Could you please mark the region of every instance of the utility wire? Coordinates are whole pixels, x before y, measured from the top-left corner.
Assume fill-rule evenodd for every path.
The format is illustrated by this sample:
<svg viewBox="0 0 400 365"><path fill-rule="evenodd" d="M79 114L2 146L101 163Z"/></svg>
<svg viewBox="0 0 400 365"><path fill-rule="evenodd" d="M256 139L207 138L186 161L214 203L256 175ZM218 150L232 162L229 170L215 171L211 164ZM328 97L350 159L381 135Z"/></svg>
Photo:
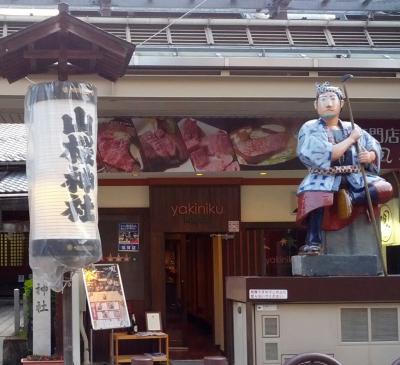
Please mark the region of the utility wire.
<svg viewBox="0 0 400 365"><path fill-rule="evenodd" d="M182 19L195 10L201 6L206 2L209 0L203 0L197 5L188 11L178 18L174 20L166 26L136 46L136 47L140 47L141 46L158 35L177 22Z"/></svg>

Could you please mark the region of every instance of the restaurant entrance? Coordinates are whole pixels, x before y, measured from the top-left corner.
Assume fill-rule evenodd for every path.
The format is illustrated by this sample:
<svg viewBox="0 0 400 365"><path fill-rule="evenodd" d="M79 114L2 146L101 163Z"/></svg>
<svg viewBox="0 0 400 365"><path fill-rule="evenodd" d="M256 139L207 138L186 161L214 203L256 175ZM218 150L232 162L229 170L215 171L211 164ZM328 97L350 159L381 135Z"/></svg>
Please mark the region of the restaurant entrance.
<svg viewBox="0 0 400 365"><path fill-rule="evenodd" d="M218 255L213 248L213 239L210 234L202 233L179 234L170 233L165 235L165 267L166 321L167 331L170 335L171 357L175 359L199 359L209 355L216 355L220 354L215 344L214 334L215 328L214 320L215 306L214 288L215 290L214 256Z"/></svg>

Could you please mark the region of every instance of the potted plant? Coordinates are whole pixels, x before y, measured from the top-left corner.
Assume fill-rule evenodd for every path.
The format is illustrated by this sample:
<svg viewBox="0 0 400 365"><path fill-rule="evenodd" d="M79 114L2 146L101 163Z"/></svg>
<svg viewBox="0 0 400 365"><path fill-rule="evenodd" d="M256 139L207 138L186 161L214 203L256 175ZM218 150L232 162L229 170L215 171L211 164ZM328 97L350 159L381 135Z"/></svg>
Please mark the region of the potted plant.
<svg viewBox="0 0 400 365"><path fill-rule="evenodd" d="M56 355L39 355L33 354L35 355L30 355L25 358L21 359L21 364L34 365L47 365L45 364L54 365L64 365L64 361L63 360L60 356Z"/></svg>

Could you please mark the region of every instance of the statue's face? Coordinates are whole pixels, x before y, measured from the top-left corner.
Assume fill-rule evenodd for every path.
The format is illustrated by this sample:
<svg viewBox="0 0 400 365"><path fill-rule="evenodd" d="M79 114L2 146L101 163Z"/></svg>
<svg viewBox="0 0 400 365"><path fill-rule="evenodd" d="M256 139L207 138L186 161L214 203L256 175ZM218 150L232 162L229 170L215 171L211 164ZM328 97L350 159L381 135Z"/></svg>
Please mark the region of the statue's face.
<svg viewBox="0 0 400 365"><path fill-rule="evenodd" d="M319 116L323 118L329 119L331 118L338 117L341 109L343 105L343 100L340 100L338 96L333 92L329 91L320 95L316 101L315 100L314 106L317 111Z"/></svg>

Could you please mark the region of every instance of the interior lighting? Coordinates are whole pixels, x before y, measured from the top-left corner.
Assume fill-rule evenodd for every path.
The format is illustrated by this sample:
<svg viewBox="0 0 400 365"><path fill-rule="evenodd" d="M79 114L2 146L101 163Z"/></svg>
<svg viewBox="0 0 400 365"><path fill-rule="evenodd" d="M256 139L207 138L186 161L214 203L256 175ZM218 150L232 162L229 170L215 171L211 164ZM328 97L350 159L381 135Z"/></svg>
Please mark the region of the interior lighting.
<svg viewBox="0 0 400 365"><path fill-rule="evenodd" d="M198 176L203 176L204 174L199 172L194 175Z"/></svg>
<svg viewBox="0 0 400 365"><path fill-rule="evenodd" d="M264 176L267 175L267 172L263 171L265 172L261 172L258 174Z"/></svg>

